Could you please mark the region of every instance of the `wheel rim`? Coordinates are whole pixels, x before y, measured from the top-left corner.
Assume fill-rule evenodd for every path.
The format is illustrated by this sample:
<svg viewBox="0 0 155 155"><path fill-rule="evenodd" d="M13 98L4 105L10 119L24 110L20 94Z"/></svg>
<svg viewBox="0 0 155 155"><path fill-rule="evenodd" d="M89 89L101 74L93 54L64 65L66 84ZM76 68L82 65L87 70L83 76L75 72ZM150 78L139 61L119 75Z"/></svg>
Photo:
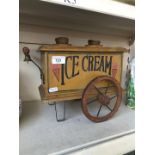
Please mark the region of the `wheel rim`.
<svg viewBox="0 0 155 155"><path fill-rule="evenodd" d="M121 88L118 81L115 79L111 77L107 76L99 76L88 83L88 84L84 90L82 97L82 110L86 117L92 121L97 122L101 122L106 120L112 117L117 111L120 106L122 97L122 93Z"/></svg>

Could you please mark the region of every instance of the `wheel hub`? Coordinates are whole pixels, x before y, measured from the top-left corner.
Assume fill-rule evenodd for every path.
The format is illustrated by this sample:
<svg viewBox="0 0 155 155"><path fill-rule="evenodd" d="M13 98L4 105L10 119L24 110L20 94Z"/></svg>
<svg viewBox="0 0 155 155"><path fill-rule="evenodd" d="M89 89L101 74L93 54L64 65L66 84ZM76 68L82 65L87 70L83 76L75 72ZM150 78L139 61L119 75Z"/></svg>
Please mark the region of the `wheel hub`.
<svg viewBox="0 0 155 155"><path fill-rule="evenodd" d="M108 105L110 102L110 98L108 96L104 95L99 95L98 100L99 98L99 102L103 105Z"/></svg>

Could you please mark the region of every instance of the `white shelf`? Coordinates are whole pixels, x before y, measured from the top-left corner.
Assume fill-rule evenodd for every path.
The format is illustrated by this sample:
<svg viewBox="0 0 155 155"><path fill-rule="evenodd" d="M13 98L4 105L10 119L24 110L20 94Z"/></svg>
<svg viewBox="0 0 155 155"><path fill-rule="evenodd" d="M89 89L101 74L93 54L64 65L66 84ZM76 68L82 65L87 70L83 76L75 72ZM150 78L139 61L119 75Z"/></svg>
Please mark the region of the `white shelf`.
<svg viewBox="0 0 155 155"><path fill-rule="evenodd" d="M86 1L78 1L76 6L75 5L71 7L67 5L60 5L60 1L51 1L51 3L46 2L42 1L28 0L20 0L20 11L19 9L20 15L20 24L28 24L41 26L48 27L59 28L63 30L71 30L79 32L86 32L99 34L113 36L123 37L128 39L129 37L133 36L134 32L134 27L135 23L134 18L134 7L126 4L122 4L118 2L110 2L105 4L105 2L100 0L96 1L91 1L87 2L87 4L83 2L86 2ZM112 7L107 7L109 5ZM107 9L110 8L109 10Z"/></svg>
<svg viewBox="0 0 155 155"><path fill-rule="evenodd" d="M111 0L39 0L42 1L52 3L59 4L72 7L76 7L75 8L87 10L101 13L115 16L122 17L135 20L135 8L134 6L123 3L118 2Z"/></svg>
<svg viewBox="0 0 155 155"><path fill-rule="evenodd" d="M66 120L62 122L57 122L55 116L55 110L54 105L50 106L46 104L38 102L25 102L23 105L23 112L21 116L20 123L19 138L20 136L20 154L25 155L29 154L33 155L54 154L58 155L63 154L67 154L78 151L84 149L92 148L92 149L96 146L100 147L100 144L108 144L107 148L114 148L113 144L116 139L123 138L124 144L127 146L120 147L122 146L118 141L116 144L118 148L112 150L117 151L121 151L117 154L124 154L134 149L134 139L127 139L123 136L131 135L134 134L135 124L135 115L134 110L129 109L123 102L116 115L107 121L100 123L96 123L92 122L86 118L82 112L81 107L81 100L75 100L66 102Z"/></svg>
<svg viewBox="0 0 155 155"><path fill-rule="evenodd" d="M104 155L102 154L109 155L116 155L125 154L130 152L134 150L135 150L135 133L130 133L132 134L128 134L124 136L118 137L117 137L114 139L103 142L100 143L92 146L91 145L86 148L70 153L67 154L70 155ZM60 153L53 153L49 155L60 155L64 153L62 152L58 152ZM114 151L115 149L115 153ZM112 148L114 149L111 149Z"/></svg>

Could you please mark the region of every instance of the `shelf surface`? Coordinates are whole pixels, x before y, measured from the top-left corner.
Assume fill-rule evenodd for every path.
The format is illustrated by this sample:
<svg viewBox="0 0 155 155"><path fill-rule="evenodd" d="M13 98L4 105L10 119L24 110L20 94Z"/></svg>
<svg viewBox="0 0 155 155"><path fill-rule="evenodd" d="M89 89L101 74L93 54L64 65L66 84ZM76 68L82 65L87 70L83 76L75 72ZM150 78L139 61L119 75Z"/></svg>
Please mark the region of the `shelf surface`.
<svg viewBox="0 0 155 155"><path fill-rule="evenodd" d="M20 139L20 155L26 155L30 154L32 155L55 154L69 154L69 152L77 151L78 150L101 143L107 142L114 139L134 133L135 125L134 110L129 109L123 102L119 110L114 117L107 121L100 123L96 123L92 122L86 118L82 112L81 107L81 100L70 101L66 102L66 120L62 122L57 122L55 116L55 109L53 105L49 106L48 104L44 104L39 102L25 102L23 105L23 112L21 116L20 123L19 135ZM126 141L126 145L130 145L131 141Z"/></svg>
<svg viewBox="0 0 155 155"><path fill-rule="evenodd" d="M20 24L26 24L42 26L47 27L59 28L65 30L70 30L82 32L86 32L106 35L110 35L123 37L128 38L132 37L134 34L134 26L135 24L134 17L129 18L119 15L113 15L113 13L109 13L105 11L96 11L92 9L78 9L81 7L71 7L67 5L61 5L52 1L52 3L44 2L45 1L27 0L20 0L20 5L19 9L20 17ZM130 7L134 7L129 5L129 6L125 4L121 4L125 9L124 5ZM121 10L121 8L117 8L115 9L110 9L113 10ZM98 8L97 6L93 5L93 8ZM115 3L119 3L117 2L112 2Z"/></svg>

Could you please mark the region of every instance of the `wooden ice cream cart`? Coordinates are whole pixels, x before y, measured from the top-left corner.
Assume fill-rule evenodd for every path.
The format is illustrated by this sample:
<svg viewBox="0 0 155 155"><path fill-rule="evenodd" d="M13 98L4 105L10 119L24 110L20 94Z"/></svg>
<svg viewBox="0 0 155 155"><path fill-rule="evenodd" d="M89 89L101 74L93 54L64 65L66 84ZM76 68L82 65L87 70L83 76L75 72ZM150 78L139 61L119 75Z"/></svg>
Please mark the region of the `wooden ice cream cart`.
<svg viewBox="0 0 155 155"><path fill-rule="evenodd" d="M60 101L70 100L77 99L82 99L81 107L83 112L88 119L95 122L101 122L106 120L112 117L116 113L120 106L122 97L122 90L120 85L122 73L122 64L123 52L128 51L124 48L116 48L104 47L100 45L100 41L89 40L88 45L84 46L72 46L69 42L68 38L63 37L55 38L56 44L50 45L45 45L40 48L41 56L42 68L37 65L31 58L29 54L29 49L25 47L23 49L25 56L25 61L32 61L39 68L42 81L42 83L39 87L40 95L42 100L50 100L55 102Z"/></svg>

